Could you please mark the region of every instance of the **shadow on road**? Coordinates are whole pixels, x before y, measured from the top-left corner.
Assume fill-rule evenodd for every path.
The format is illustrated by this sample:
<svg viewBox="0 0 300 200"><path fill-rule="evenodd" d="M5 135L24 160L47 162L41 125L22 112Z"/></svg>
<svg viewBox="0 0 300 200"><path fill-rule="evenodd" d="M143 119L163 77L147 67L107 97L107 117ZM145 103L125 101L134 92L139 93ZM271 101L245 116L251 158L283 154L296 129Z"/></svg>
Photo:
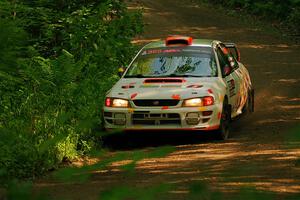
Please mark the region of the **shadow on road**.
<svg viewBox="0 0 300 200"><path fill-rule="evenodd" d="M149 147L153 147L166 146L170 145L173 146L182 145L197 144L211 142L221 142L215 139L215 132L204 132L172 131L159 131L155 132L145 131L136 131L132 132L123 132L113 133L103 137L103 146L111 150L126 150L141 149Z"/></svg>

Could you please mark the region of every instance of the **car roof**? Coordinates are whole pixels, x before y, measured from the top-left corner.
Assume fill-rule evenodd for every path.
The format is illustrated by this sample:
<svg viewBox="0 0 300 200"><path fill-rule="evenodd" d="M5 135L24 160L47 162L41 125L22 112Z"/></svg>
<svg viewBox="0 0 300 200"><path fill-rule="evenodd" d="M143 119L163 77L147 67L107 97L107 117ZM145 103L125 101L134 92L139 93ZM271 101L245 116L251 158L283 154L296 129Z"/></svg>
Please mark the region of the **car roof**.
<svg viewBox="0 0 300 200"><path fill-rule="evenodd" d="M192 43L191 45L187 45L187 46L191 46L206 47L212 47L212 44L217 41L209 39L193 39ZM166 42L165 44L165 40L161 40L153 42L152 42L144 46L145 49L153 48L166 47L167 47Z"/></svg>

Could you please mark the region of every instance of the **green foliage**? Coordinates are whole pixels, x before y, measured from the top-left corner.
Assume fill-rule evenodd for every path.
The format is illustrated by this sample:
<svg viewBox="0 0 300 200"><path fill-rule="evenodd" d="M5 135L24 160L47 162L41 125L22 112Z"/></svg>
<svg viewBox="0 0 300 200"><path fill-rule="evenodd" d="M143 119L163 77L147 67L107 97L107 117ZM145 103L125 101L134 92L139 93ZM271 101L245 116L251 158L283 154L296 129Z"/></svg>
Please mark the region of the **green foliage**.
<svg viewBox="0 0 300 200"><path fill-rule="evenodd" d="M205 1L214 4L219 4L229 9L242 10L256 17L265 19L273 22L274 23L280 23L279 27L280 26L288 27L293 34L299 35L300 31L299 25L300 21L300 0L284 0L286 1L278 0L213 0L209 1Z"/></svg>
<svg viewBox="0 0 300 200"><path fill-rule="evenodd" d="M57 56L62 49L66 49L78 58L82 58L88 54L95 59L102 62L115 61L128 61L128 52L132 51L132 47L130 43L131 38L142 31L141 18L141 13L137 12L128 12L124 3L118 0L110 0L98 1L92 0L84 1L80 0L68 1L59 1L53 0L49 1L41 0L18 0L11 3L6 3L4 7L6 7L3 12L2 17L7 17L11 11L16 14L16 18L22 20L22 28L30 33L30 44L36 48L44 57Z"/></svg>
<svg viewBox="0 0 300 200"><path fill-rule="evenodd" d="M172 188L170 185L166 184L159 184L161 185L157 185L146 188L140 188L124 186L119 186L105 191L100 194L100 198L98 199L105 200L120 200L127 199L146 200L150 200L159 199L168 192Z"/></svg>
<svg viewBox="0 0 300 200"><path fill-rule="evenodd" d="M26 182L22 182L15 180L13 180L8 183L7 198L7 199L12 200L50 200L51 198L45 193L41 193L37 195L32 196L32 183L28 181Z"/></svg>
<svg viewBox="0 0 300 200"><path fill-rule="evenodd" d="M189 199L194 200L192 199L199 200L213 200L226 199L222 196L224 195L221 192L213 191L210 188L208 183L207 182L199 181L194 181L196 182L192 182L189 186Z"/></svg>
<svg viewBox="0 0 300 200"><path fill-rule="evenodd" d="M296 125L298 126L292 127L292 128L285 136L284 140L285 144L286 149L287 148L292 148L290 149L297 148L299 147L300 139L300 125Z"/></svg>
<svg viewBox="0 0 300 200"><path fill-rule="evenodd" d="M291 13L289 15L287 19L287 22L290 27L293 28L295 33L298 34L300 33L300 6L293 8ZM298 2L300 2L299 0Z"/></svg>
<svg viewBox="0 0 300 200"><path fill-rule="evenodd" d="M16 182L18 181L12 181L11 183L10 181L8 192L8 199L22 199L27 200L32 199L31 196L31 191L32 185L30 182L20 183Z"/></svg>
<svg viewBox="0 0 300 200"><path fill-rule="evenodd" d="M116 70L118 66L126 64L132 57L135 49L130 42L132 38L142 30L141 16L140 12L129 12L124 3L118 0L88 1L78 0L74 1L16 0L16 1L0 1L0 27L6 27L0 29L0 147L0 176L4 181L12 177L35 177L55 167L63 160L71 160L84 153L88 152L99 144L99 138L94 130L101 126L101 110L104 94L117 79Z"/></svg>

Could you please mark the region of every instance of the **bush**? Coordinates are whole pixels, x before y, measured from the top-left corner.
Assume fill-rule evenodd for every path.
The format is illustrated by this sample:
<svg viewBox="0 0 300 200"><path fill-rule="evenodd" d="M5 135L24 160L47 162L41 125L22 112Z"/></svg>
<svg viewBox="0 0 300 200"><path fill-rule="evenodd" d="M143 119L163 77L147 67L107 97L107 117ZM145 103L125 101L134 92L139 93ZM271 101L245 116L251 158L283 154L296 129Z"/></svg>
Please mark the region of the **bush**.
<svg viewBox="0 0 300 200"><path fill-rule="evenodd" d="M215 4L219 4L225 7L232 9L242 10L250 14L260 18L282 24L282 26L289 28L294 33L298 35L300 32L299 27L300 15L299 17L300 7L300 0L289 0L285 1L277 0L266 0L268 1L262 0L215 0L209 1L205 0L203 1Z"/></svg>
<svg viewBox="0 0 300 200"><path fill-rule="evenodd" d="M21 178L38 176L55 167L63 160L71 160L89 151L100 141L94 130L101 125L101 108L105 93L117 79L116 72L117 67L128 63L136 49L130 44L131 38L142 31L141 14L137 12L128 12L124 3L117 0L89 1L31 1L22 0L17 2L4 1L0 3L0 26L6 29L0 29L0 144L0 176L7 178L17 177Z"/></svg>
<svg viewBox="0 0 300 200"><path fill-rule="evenodd" d="M295 8L294 8L290 14L288 18L288 21L287 22L290 28L291 29L293 30L294 29L295 34L300 34L300 6Z"/></svg>

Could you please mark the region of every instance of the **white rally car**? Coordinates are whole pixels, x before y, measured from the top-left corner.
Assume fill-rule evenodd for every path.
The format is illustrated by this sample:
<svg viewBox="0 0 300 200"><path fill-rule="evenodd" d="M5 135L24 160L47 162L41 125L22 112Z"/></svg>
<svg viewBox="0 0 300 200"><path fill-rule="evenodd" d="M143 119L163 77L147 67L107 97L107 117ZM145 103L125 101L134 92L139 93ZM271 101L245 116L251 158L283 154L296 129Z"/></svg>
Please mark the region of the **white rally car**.
<svg viewBox="0 0 300 200"><path fill-rule="evenodd" d="M106 95L105 104L103 109L104 127L108 129L137 130L152 130L156 129L163 130L216 130L220 139L227 139L229 132L229 124L231 120L244 112L252 112L254 109L254 93L248 71L240 61L240 55L238 50L234 44L230 43L224 43L215 40L199 39L183 36L170 36L166 40L162 41L153 42L143 47L135 57L129 66L121 76L121 78Z"/></svg>

